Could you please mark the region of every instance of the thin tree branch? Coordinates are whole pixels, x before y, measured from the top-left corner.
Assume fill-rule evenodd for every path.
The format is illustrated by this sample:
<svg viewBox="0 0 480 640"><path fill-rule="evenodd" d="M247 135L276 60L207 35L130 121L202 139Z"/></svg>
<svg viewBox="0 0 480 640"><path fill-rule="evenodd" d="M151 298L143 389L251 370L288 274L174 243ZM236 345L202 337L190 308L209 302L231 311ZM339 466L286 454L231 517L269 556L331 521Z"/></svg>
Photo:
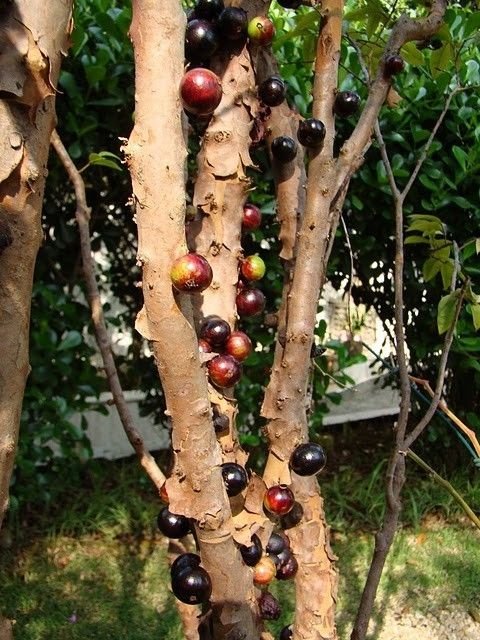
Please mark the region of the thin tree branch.
<svg viewBox="0 0 480 640"><path fill-rule="evenodd" d="M158 490L165 484L165 477L152 455L146 448L142 438L136 427L124 396L116 367L109 335L104 316L95 272L96 268L91 246L89 225L90 209L87 204L84 180L71 159L56 130L51 135L51 143L57 154L74 188L76 200L76 208L75 215L78 225L87 296L90 308L96 340L101 354L108 382L120 420L128 439L136 453L140 463Z"/></svg>

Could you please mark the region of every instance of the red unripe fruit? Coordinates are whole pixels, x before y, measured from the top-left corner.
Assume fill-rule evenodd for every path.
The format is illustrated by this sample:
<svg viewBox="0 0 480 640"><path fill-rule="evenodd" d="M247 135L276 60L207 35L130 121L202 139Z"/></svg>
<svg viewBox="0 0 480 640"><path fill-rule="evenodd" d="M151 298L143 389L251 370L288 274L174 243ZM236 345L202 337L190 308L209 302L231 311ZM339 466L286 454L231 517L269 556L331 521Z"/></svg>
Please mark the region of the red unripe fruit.
<svg viewBox="0 0 480 640"><path fill-rule="evenodd" d="M242 228L247 231L251 231L255 230L260 227L262 216L260 209L252 204L248 203L244 205L243 211Z"/></svg>
<svg viewBox="0 0 480 640"><path fill-rule="evenodd" d="M387 78L391 76L402 72L405 67L405 63L403 59L400 55L390 55L385 59L384 68L384 74Z"/></svg>
<svg viewBox="0 0 480 640"><path fill-rule="evenodd" d="M265 46L271 43L275 33L275 29L271 20L264 16L257 16L248 22L248 35L251 41L259 45Z"/></svg>
<svg viewBox="0 0 480 640"><path fill-rule="evenodd" d="M212 352L212 348L208 341L207 341L203 339L199 339L198 344L200 353L210 353Z"/></svg>
<svg viewBox="0 0 480 640"><path fill-rule="evenodd" d="M226 353L234 357L239 362L241 362L247 358L252 351L252 343L249 337L243 331L235 331L231 333L224 346Z"/></svg>
<svg viewBox="0 0 480 640"><path fill-rule="evenodd" d="M254 568L253 580L255 584L260 585L264 585L268 584L272 581L275 576L276 572L276 566L272 559L267 556L263 556Z"/></svg>
<svg viewBox="0 0 480 640"><path fill-rule="evenodd" d="M208 262L203 256L193 253L189 253L175 260L171 268L170 275L173 285L178 291L187 292L200 292L207 288L211 283L213 276L212 270Z"/></svg>
<svg viewBox="0 0 480 640"><path fill-rule="evenodd" d="M258 315L264 310L266 301L263 293L258 289L244 289L237 294L236 301L237 311L240 316L247 317Z"/></svg>
<svg viewBox="0 0 480 640"><path fill-rule="evenodd" d="M265 263L262 258L257 255L252 255L247 257L242 261L241 266L241 273L247 280L252 281L260 280L264 276L266 269Z"/></svg>
<svg viewBox="0 0 480 640"><path fill-rule="evenodd" d="M207 366L208 368L209 377L212 383L221 388L227 388L231 387L237 383L241 377L242 369L240 363L232 356L227 354L217 356L208 362Z"/></svg>
<svg viewBox="0 0 480 640"><path fill-rule="evenodd" d="M195 68L186 72L182 79L180 86L180 93L184 108L189 112L195 115L204 116L210 115L220 103L222 96L222 89L220 81L216 74L209 70L204 68Z"/></svg>
<svg viewBox="0 0 480 640"><path fill-rule="evenodd" d="M283 484L281 485L274 485L267 490L264 497L264 507L270 512L276 515L282 516L290 512L295 502L294 494L288 486Z"/></svg>

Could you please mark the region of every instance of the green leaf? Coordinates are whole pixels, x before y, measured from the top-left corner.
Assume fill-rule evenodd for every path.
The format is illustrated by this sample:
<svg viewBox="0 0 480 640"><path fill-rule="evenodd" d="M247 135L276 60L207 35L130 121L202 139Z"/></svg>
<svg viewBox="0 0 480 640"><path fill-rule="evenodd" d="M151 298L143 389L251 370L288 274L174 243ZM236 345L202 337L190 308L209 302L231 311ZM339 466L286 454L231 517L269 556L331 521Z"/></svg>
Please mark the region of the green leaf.
<svg viewBox="0 0 480 640"><path fill-rule="evenodd" d="M475 241L475 246L476 254L480 253L480 238L477 238Z"/></svg>
<svg viewBox="0 0 480 640"><path fill-rule="evenodd" d="M403 57L407 63L413 66L421 66L425 63L425 59L424 55L416 46L413 42L409 42L402 47L401 51Z"/></svg>
<svg viewBox="0 0 480 640"><path fill-rule="evenodd" d="M438 305L437 318L437 325L439 334L442 335L451 328L455 318L456 304L459 292L456 290L441 298Z"/></svg>
<svg viewBox="0 0 480 640"><path fill-rule="evenodd" d="M97 165L107 167L113 169L117 171L123 171L122 167L119 165L120 159L112 153L108 152L102 152L98 153L93 153L89 154L89 165ZM114 161L117 160L118 162Z"/></svg>
<svg viewBox="0 0 480 640"><path fill-rule="evenodd" d="M72 349L78 346L83 342L82 337L80 333L76 330L72 330L67 332L67 333L56 350L60 351L64 351Z"/></svg>
<svg viewBox="0 0 480 640"><path fill-rule="evenodd" d="M450 260L443 263L440 270L444 290L450 287L454 270L454 262Z"/></svg>
<svg viewBox="0 0 480 640"><path fill-rule="evenodd" d="M480 329L480 304L475 304L470 307L472 315L473 320L473 324L476 331Z"/></svg>
<svg viewBox="0 0 480 640"><path fill-rule="evenodd" d="M441 48L432 52L430 59L430 68L432 75L434 78L439 75L442 71L446 70L450 62L454 59L454 54L452 46L450 42L446 42Z"/></svg>
<svg viewBox="0 0 480 640"><path fill-rule="evenodd" d="M404 243L405 245L421 243L424 244L429 244L429 240L422 236L411 235L406 238Z"/></svg>
<svg viewBox="0 0 480 640"><path fill-rule="evenodd" d="M433 220L421 219L414 219L407 229L407 231L420 231L424 233L429 235L437 233L443 233L444 229L443 223L438 219Z"/></svg>
<svg viewBox="0 0 480 640"><path fill-rule="evenodd" d="M426 283L431 280L441 271L442 262L434 258L428 258L425 262L423 266L423 276Z"/></svg>
<svg viewBox="0 0 480 640"><path fill-rule="evenodd" d="M463 170L466 171L467 169L467 165L468 155L464 150L459 147L455 145L452 148L452 150L453 154Z"/></svg>

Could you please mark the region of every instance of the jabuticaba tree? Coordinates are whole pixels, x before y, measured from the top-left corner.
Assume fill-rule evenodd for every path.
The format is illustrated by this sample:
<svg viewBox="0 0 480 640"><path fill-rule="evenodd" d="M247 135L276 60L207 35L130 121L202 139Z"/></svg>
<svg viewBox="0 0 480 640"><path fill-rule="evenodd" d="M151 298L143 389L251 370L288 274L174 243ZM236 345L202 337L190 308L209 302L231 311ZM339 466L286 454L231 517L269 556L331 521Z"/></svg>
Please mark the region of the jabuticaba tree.
<svg viewBox="0 0 480 640"><path fill-rule="evenodd" d="M123 152L131 172L138 230L138 261L143 271L144 305L137 318L136 329L151 343L172 426L173 470L167 481L168 513L163 511L162 528L176 537L191 528L199 553L180 556L172 570L172 591L184 605L197 606L200 638L259 640L273 637L264 629L264 620L279 618L279 607L267 588L274 578L295 580L296 600L295 617L281 635L296 640L334 640L337 578L317 477L325 463L323 452L308 442L307 392L317 308L333 238L349 184L371 143L373 128L395 75L403 66L398 52L406 42L428 38L440 27L447 2L436 0L418 21L404 16L394 24L363 106L355 92L338 91L344 3L340 0L307 3L321 14L314 66L312 117L304 122L287 105L270 45L274 30L267 17L270 3L264 0L199 0L187 18L178 0L133 0L133 18L130 32L135 56L135 126ZM249 363L240 354L248 353L248 342L243 338L243 350L232 346L231 336L248 333L250 323L261 319L266 300L261 290L265 263L254 253L245 254L242 243L251 223L250 189L255 147L263 143L268 148L277 192L282 259L286 269L273 364L259 415L264 419L269 450L263 476L246 472L247 455L239 443L234 386ZM186 208L186 162L188 136L198 136L200 147L194 179L193 207ZM356 126L338 152L335 145L335 118L355 118ZM287 10L296 10L302 2L279 2Z"/></svg>

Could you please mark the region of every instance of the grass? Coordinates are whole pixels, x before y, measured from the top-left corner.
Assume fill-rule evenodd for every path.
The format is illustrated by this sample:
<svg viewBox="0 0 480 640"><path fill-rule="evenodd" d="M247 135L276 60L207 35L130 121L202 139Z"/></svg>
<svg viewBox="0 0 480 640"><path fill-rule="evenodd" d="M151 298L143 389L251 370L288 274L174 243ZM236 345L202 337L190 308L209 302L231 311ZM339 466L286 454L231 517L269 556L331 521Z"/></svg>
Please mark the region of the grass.
<svg viewBox="0 0 480 640"><path fill-rule="evenodd" d="M172 595L169 590L165 540L155 530L154 522L158 507L154 492L145 482L134 460L113 463L92 463L85 471L86 490L73 495L71 486L45 510L32 509L9 522L15 543L2 552L0 559L0 601L3 613L16 620L16 640L89 640L112 637L118 640L181 640L182 635ZM465 610L479 607L480 535L462 516L453 500L428 478L418 474L410 479L405 495L404 528L399 532L383 577L375 614L377 629L381 628L383 616L391 603L424 612L455 602ZM372 549L372 532L382 515L382 467L380 463L370 476L348 468L331 476L322 484L333 529L333 548L339 557L340 597L338 620L341 637L345 637L355 612ZM276 631L292 620L293 590L290 583L276 583L271 590L282 599L283 617L271 627ZM474 507L480 503L480 488L465 476L450 479Z"/></svg>

